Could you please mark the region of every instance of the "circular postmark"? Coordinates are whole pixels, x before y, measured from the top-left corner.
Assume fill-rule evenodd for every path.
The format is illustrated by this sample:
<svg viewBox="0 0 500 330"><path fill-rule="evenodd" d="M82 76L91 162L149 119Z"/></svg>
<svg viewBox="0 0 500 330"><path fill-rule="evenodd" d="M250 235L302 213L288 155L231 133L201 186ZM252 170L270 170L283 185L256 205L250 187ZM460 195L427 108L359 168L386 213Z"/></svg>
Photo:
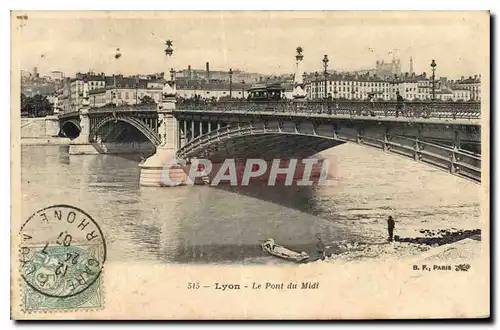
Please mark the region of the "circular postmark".
<svg viewBox="0 0 500 330"><path fill-rule="evenodd" d="M22 226L20 232L20 249L21 275L30 288L46 296L58 298L68 298L82 293L94 284L100 276L106 257L106 243L101 230L91 216L82 210L68 205L54 205L39 210L29 217Z"/></svg>

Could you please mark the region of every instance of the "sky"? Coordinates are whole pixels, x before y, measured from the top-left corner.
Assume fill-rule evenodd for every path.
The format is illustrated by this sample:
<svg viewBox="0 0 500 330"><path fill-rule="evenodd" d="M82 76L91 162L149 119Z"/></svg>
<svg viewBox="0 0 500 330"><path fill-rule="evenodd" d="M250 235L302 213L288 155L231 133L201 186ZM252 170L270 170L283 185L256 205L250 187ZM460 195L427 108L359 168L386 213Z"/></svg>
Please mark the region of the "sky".
<svg viewBox="0 0 500 330"><path fill-rule="evenodd" d="M430 13L418 12L407 13L357 12L228 12L214 11L205 12L27 12L24 20L16 18L21 13L12 13L13 44L19 55L20 68L31 71L36 66L41 74L54 70L61 70L68 76L87 71L128 74L162 72L167 68L183 69L190 65L194 68L203 69L208 60L212 70L237 69L268 74L293 73L295 61L295 48L300 45L304 50L304 65L306 72L321 71L323 54L329 55L329 70L350 70L374 67L376 60L391 60L389 52L394 49L400 57L403 71L409 71L409 56L413 57L414 71L418 73L430 71L429 65L432 59L436 59L438 76L458 77L479 74L488 66L489 18L487 13L475 12ZM164 53L165 39L173 39L174 55L167 59ZM122 55L117 61L114 57L117 47Z"/></svg>

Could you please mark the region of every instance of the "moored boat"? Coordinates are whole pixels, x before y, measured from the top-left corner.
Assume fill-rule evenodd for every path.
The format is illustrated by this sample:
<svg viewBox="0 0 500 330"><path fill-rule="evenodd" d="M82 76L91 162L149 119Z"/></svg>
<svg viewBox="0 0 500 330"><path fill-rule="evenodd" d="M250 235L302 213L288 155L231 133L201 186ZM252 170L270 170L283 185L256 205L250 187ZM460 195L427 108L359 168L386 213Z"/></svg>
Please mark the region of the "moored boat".
<svg viewBox="0 0 500 330"><path fill-rule="evenodd" d="M286 260L297 262L303 262L309 259L309 255L303 251L300 253L291 250L283 246L274 243L274 239L268 239L261 245L262 249L272 255Z"/></svg>

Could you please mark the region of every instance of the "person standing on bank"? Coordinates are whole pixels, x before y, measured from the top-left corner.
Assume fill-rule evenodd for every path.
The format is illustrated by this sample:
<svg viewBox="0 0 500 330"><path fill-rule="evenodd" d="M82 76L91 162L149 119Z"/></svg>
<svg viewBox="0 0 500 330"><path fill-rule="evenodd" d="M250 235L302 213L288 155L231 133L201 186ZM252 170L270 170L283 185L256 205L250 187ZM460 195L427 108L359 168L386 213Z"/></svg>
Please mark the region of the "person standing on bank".
<svg viewBox="0 0 500 330"><path fill-rule="evenodd" d="M325 254L325 245L322 240L320 236L318 234L317 238L317 242L316 245L317 253L319 257L321 260L325 260L326 255Z"/></svg>
<svg viewBox="0 0 500 330"><path fill-rule="evenodd" d="M395 226L395 222L392 217L393 216L389 216L387 220L388 230L388 241L392 242L393 240L393 234Z"/></svg>

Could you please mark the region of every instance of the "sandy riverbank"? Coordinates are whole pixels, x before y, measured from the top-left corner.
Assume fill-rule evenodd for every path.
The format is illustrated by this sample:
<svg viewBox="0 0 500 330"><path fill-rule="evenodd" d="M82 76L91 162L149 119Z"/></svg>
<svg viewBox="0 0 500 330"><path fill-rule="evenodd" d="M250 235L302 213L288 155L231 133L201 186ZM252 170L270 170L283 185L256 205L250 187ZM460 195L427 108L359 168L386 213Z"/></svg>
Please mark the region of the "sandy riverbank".
<svg viewBox="0 0 500 330"><path fill-rule="evenodd" d="M38 146L63 145L69 145L70 141L72 141L68 138L56 137L44 137L42 138L21 138L21 145Z"/></svg>
<svg viewBox="0 0 500 330"><path fill-rule="evenodd" d="M411 259L428 260L470 261L481 256L481 239L480 230L463 231L461 230L443 230L429 234L426 231L426 236L408 238L403 242L399 241L375 243L353 243L341 242L335 247L340 249L344 252L332 254L324 261L333 262L360 262L371 260L389 261L387 260L402 261Z"/></svg>

